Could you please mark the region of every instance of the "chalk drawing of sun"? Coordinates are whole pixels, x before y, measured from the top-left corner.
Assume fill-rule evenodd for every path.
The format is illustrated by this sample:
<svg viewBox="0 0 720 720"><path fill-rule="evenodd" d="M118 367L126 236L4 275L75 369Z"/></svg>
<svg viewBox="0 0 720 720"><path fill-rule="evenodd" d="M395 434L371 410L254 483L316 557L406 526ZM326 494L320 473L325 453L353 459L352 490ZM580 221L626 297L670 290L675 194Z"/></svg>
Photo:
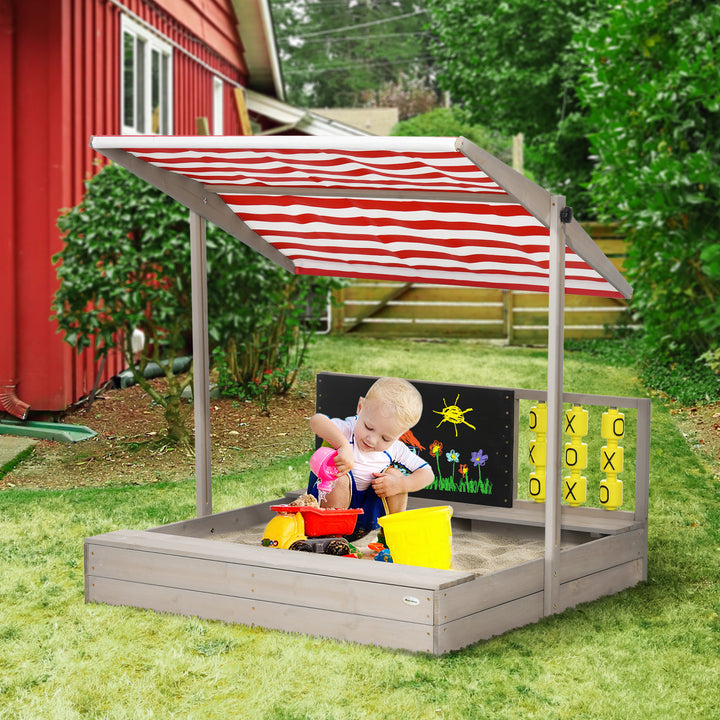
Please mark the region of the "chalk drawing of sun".
<svg viewBox="0 0 720 720"><path fill-rule="evenodd" d="M465 420L465 414L473 410L473 408L469 408L465 410L461 410L457 403L459 399L459 393L455 399L455 404L448 406L444 397L443 399L444 407L442 410L433 410L434 413L442 415L442 419L436 427L437 429L446 421L451 423L454 425L455 435L457 438L458 432L457 425L464 424L474 430L477 428Z"/></svg>

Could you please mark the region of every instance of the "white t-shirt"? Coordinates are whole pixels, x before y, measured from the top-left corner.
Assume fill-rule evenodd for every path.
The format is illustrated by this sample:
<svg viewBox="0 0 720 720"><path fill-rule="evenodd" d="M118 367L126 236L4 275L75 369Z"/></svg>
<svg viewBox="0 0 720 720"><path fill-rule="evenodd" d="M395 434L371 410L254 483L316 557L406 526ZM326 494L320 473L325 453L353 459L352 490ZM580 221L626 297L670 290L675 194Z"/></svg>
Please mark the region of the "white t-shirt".
<svg viewBox="0 0 720 720"><path fill-rule="evenodd" d="M429 464L413 452L402 442L396 441L385 451L362 452L356 445L354 437L354 429L357 419L357 415L343 419L332 417L332 421L340 430L353 447L354 465L351 474L358 491L363 491L369 486L374 478L374 473L378 473L388 467L391 463L396 462L402 465L412 472Z"/></svg>

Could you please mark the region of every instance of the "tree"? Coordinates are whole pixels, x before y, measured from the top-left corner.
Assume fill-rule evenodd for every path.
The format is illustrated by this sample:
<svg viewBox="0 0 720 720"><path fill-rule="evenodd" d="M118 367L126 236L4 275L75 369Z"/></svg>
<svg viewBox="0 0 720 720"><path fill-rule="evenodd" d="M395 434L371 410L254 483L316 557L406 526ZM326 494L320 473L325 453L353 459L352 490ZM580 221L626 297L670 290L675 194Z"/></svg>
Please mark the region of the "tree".
<svg viewBox="0 0 720 720"><path fill-rule="evenodd" d="M437 107L437 93L428 80L421 77L411 77L401 73L396 80L388 82L378 89L365 91L361 95L363 107L388 107L397 108L400 121L428 112Z"/></svg>
<svg viewBox="0 0 720 720"><path fill-rule="evenodd" d="M626 271L634 287L633 309L644 322L647 358L658 364L689 361L714 350L717 358L720 329L720 171L720 91L718 83L718 62L720 58L720 5L702 0L636 0L615 5L602 20L586 27L577 35L576 47L588 63L580 92L594 130L591 141L598 160L590 192L605 218L618 220L632 237Z"/></svg>
<svg viewBox="0 0 720 720"><path fill-rule="evenodd" d="M427 0L439 85L465 113L467 121L487 127L508 136L523 132L526 142L525 163L538 182L554 192L565 194L579 217L591 217L591 208L586 190L593 164L589 151L587 113L581 106L575 90L582 69L581 60L571 43L573 30L586 24L595 13L597 0L556 0L550 3L530 0Z"/></svg>
<svg viewBox="0 0 720 720"><path fill-rule="evenodd" d="M439 108L398 123L390 133L395 136L411 136L442 137L463 136L470 140L504 162L508 163L512 162L512 143L510 139L481 126L467 124L452 108Z"/></svg>
<svg viewBox="0 0 720 720"><path fill-rule="evenodd" d="M424 10L413 0L271 0L271 4L288 101L302 107L362 107L365 94L374 93L385 85L399 82L401 75L414 81L427 83L432 77L432 60L428 52L428 38L423 26L427 20Z"/></svg>

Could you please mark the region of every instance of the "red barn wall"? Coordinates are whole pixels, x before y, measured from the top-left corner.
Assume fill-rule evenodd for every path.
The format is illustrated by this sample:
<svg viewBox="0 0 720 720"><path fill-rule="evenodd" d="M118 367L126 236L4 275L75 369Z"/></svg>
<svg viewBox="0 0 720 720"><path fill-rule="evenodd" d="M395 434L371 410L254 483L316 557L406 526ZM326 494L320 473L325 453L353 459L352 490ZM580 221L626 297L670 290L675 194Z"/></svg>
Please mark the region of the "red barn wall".
<svg viewBox="0 0 720 720"><path fill-rule="evenodd" d="M2 334L0 345L0 391L14 384L19 401L38 411L59 411L91 392L98 370L89 352L79 356L62 339L50 317L57 281L51 257L63 248L56 222L60 209L73 206L82 198L84 180L97 170L95 153L88 146L90 135L120 134L120 14L127 11L133 19L152 25L173 48L173 134L195 134L197 116L212 117L212 75L219 74L225 81L224 133L241 133L232 88L246 85L247 75L230 0L79 0L0 0L0 93L11 102L0 101L0 148L5 162L0 174L0 211L4 237L0 251ZM102 376L105 380L123 369L119 355L109 359Z"/></svg>

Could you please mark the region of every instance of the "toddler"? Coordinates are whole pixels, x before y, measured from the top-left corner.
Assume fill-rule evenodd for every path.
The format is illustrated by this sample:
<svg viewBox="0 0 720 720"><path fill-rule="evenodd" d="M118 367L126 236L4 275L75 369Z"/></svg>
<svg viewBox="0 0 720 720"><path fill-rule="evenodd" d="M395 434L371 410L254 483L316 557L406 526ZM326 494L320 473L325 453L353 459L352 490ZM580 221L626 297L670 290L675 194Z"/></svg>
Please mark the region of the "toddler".
<svg viewBox="0 0 720 720"><path fill-rule="evenodd" d="M356 416L343 419L334 418L318 413L311 418L310 427L316 435L337 450L335 461L339 474L334 487L321 502L321 507L342 508L362 508L364 513L359 515L354 537L361 537L379 526L376 519L383 514L399 512L406 510L408 493L422 489L434 481L434 473L428 464L398 439L419 421L422 413L422 398L416 388L406 380L386 377L378 379L358 402ZM307 492L317 497L316 477L312 472ZM410 473L405 475L396 465L404 467Z"/></svg>

